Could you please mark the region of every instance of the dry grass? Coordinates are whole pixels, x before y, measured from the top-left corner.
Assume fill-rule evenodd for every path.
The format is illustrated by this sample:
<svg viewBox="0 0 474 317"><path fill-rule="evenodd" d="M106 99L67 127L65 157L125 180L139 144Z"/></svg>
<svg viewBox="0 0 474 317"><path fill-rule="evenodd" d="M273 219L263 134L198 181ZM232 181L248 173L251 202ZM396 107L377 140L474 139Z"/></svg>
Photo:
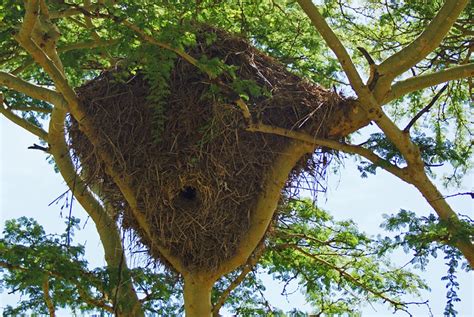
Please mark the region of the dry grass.
<svg viewBox="0 0 474 317"><path fill-rule="evenodd" d="M115 80L116 74L108 71L77 90L80 99L93 121L100 129L101 141L106 143L115 160L115 167L131 177L141 210L145 213L162 245L168 248L190 268L215 268L222 261L233 255L242 235L248 228L250 213L261 190L263 177L280 151L288 145L289 140L282 137L245 131L245 121L242 114L227 94L209 94L210 79L193 66L178 58L172 71L169 85L171 92L166 101L164 129L159 142L154 141L153 105L148 102L149 86L142 73L128 77L125 81ZM253 80L270 92L270 97L251 98L247 103L253 118L264 123L289 129L304 130L318 137L326 137L326 123L331 121L331 112L337 107L343 107L345 102L342 98L287 71L283 65L249 45L245 40L208 28L205 32L216 32L218 40L208 46L203 41L188 51L196 58L204 54L209 58L218 57L230 65L237 65L237 75L242 79ZM137 225L120 191L107 174L91 143L79 130L76 122L72 119L69 130L71 146L80 161L82 170L89 183L100 188L102 199L114 207L125 228L138 229ZM298 183L299 176L311 174L317 176L322 165L317 156L309 156L303 159L288 178L287 190ZM221 85L230 85L230 78L222 75L219 79ZM142 243L150 247L153 242L142 239ZM135 233L143 238L139 229ZM159 258L155 251L151 250L155 257Z"/></svg>

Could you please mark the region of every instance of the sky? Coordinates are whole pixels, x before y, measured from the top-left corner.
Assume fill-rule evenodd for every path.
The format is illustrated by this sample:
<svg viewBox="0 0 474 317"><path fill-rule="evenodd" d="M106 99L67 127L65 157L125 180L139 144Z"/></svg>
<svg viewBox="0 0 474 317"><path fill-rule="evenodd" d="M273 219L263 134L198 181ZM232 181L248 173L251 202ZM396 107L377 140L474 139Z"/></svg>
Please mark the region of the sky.
<svg viewBox="0 0 474 317"><path fill-rule="evenodd" d="M61 211L61 203L48 205L67 190L66 186L58 173L54 173L52 165L48 164L42 151L28 150L27 147L38 141L36 137L27 133L0 116L0 230L5 220L25 216L35 218L45 229L49 233L62 233L68 210ZM397 213L401 208L414 211L419 215L427 215L432 211L415 188L382 171L366 179L360 177L352 160L346 160L346 167L337 174L330 176L327 193L318 196L318 206L329 211L337 219L353 219L361 230L372 235L384 232L378 227L383 220L382 214ZM431 310L435 316L442 316L445 302L445 283L440 280L447 270L441 257L431 262L426 271L419 274L428 281L432 292L422 294L424 299L429 299ZM86 245L86 255L91 267L104 266L103 253L93 223L89 220L82 229L76 234L75 241ZM273 305L286 310L296 307L309 309L304 300L304 296L297 293L287 299L280 295L282 286L268 278L264 278L267 288L265 294ZM458 278L462 286L458 294L462 301L456 306L460 316L474 316L474 275L470 273L459 273ZM470 196L459 196L448 199L454 209L468 215L472 215L474 205ZM364 307L363 316L392 316L392 311L384 306ZM462 188L450 191L442 189L445 195L465 191L472 191L474 186L472 177L467 177ZM14 304L18 296L8 294L4 289L0 296L0 314L5 304ZM82 225L87 217L84 211L75 203L72 215L82 219ZM414 316L429 316L425 307L411 307ZM403 265L410 257L398 253L393 261ZM57 316L68 316L64 311ZM402 312L395 316L406 316Z"/></svg>

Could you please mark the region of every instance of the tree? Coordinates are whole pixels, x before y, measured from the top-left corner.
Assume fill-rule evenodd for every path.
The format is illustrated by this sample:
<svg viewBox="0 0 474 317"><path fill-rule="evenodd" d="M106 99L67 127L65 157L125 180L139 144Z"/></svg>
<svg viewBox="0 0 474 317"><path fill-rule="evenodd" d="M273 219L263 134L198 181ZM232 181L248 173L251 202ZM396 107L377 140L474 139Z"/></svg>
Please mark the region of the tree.
<svg viewBox="0 0 474 317"><path fill-rule="evenodd" d="M65 305L81 309L100 309L119 316L144 315L146 311L178 313L170 285L176 283L183 295L186 316L216 315L224 303L244 314L256 313L260 307L251 307L250 293L262 285L250 272L258 264L286 281L297 277L304 281L308 298L325 314L348 311L363 298L386 301L396 309L406 309L406 304L398 298L398 292L414 292L424 286L417 277L402 269L392 269L379 260L397 245L416 249L419 262L440 248L450 260L449 286L454 290L448 298L447 315L454 312L449 303L456 300L454 272L463 258L473 267L474 255L472 221L455 213L430 178L436 165L450 163L455 169L448 182L456 181L469 169L472 146L466 111L472 94L471 32L472 4L467 1L388 3L369 2L361 6L331 0L317 6L308 0L248 2L193 1L138 4L126 1L51 2L30 0L23 6L14 1L5 1L2 12L2 69L0 79L3 88L1 113L19 126L39 137L44 144L32 146L47 153L79 202L93 219L104 248L107 269L91 271L83 263L81 247L71 244L70 236L76 220L70 218L66 237L49 237L34 220L24 219L8 222L2 242L0 265L10 272L4 279L9 287L24 289L32 299L18 310L40 306L52 316L57 306ZM151 147L158 145L174 114L164 114L174 91L170 84L176 68L204 84L218 104L238 112L240 118L232 131L241 136L274 137L279 145L257 183L256 194L248 206L248 218L231 252L220 258L211 247L209 253L216 259L208 266L175 250L187 246L165 241L166 232L159 236L144 206L147 191L136 184L135 171L117 163L116 143L104 139L105 121L93 120L85 90L104 81L118 83L113 88L127 89L131 83L146 83L153 108L153 143L145 143ZM313 163L312 172L323 172L331 153L341 152L361 157L360 169L363 176L382 168L417 188L437 214L422 220L406 210L387 220L386 229L395 230L407 225L410 230L396 239L373 240L358 232L352 223L338 223L306 201L294 198L295 191L285 191L296 179L291 176ZM351 95L348 99L302 81L294 86L298 93L307 88L322 104L303 116L303 121L285 123L284 115L276 119L257 106L275 98L275 83L260 66L270 66L288 78L305 78ZM120 232L132 229L151 257L167 268L157 272L128 267ZM231 32L249 40L258 50L241 43L259 65L249 63L250 75L228 60L229 53L208 58L209 47L223 51L225 41ZM381 130L360 144L350 143L351 135L372 122ZM75 144L82 139L94 154L95 165L87 165L88 156ZM179 194L183 201L194 200L196 187L186 185ZM119 192L120 204L105 193L112 188ZM92 166L103 172L95 181ZM279 60L263 57L261 50ZM361 76L366 65L370 73ZM341 299L333 302L336 293ZM418 123L425 116L425 124Z"/></svg>

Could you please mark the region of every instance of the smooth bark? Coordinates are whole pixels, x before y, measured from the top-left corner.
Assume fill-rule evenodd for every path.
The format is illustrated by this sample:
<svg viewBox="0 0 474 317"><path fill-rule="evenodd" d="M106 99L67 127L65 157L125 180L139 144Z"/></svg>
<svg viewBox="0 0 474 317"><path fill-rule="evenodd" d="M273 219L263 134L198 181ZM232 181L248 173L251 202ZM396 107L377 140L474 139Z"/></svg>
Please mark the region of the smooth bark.
<svg viewBox="0 0 474 317"><path fill-rule="evenodd" d="M210 276L205 274L202 275L198 274L184 274L184 301L185 311L186 317L210 317L212 312L211 295L212 288L215 281L214 279L210 278Z"/></svg>

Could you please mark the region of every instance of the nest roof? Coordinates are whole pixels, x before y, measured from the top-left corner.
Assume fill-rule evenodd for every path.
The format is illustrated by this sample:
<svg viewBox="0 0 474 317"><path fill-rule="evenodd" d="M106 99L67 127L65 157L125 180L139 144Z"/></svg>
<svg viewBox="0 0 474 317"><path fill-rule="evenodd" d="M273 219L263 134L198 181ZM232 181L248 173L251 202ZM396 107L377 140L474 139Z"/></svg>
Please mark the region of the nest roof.
<svg viewBox="0 0 474 317"><path fill-rule="evenodd" d="M194 66L177 57L169 79L169 90L159 108L149 98L151 88L146 76L140 71L134 75L127 75L125 80L119 80L118 71L108 71L78 89L78 95L92 122L99 128L102 141L106 143L119 169L129 175L134 187L140 207L161 243L190 268L211 269L233 255L242 236L248 229L249 221L256 199L261 192L263 179L275 158L288 144L289 140L279 136L245 131L245 121L239 109L227 94L213 91L208 77ZM209 28L204 31L215 33L217 39L209 45L199 34L197 45L189 49L188 53L198 58L204 54L209 59L216 57L235 67L239 78L253 81L270 92L269 96L251 96L248 105L253 118L264 123L289 129L304 129L319 137L326 137L327 123L335 107L343 107L345 101L336 94L304 80L290 72L281 64L252 46L246 40ZM103 164L87 137L79 130L77 122L72 118L69 131L71 145L81 164L82 171L88 182L98 188L103 199L121 216L123 227L134 229L144 245L150 247L152 256L159 259L159 253L152 248L153 241L147 241L136 222L123 195L107 173ZM289 176L288 186L303 172L319 168L317 162L306 156ZM224 77L220 81L230 84L231 79ZM157 137L157 120L161 126Z"/></svg>

